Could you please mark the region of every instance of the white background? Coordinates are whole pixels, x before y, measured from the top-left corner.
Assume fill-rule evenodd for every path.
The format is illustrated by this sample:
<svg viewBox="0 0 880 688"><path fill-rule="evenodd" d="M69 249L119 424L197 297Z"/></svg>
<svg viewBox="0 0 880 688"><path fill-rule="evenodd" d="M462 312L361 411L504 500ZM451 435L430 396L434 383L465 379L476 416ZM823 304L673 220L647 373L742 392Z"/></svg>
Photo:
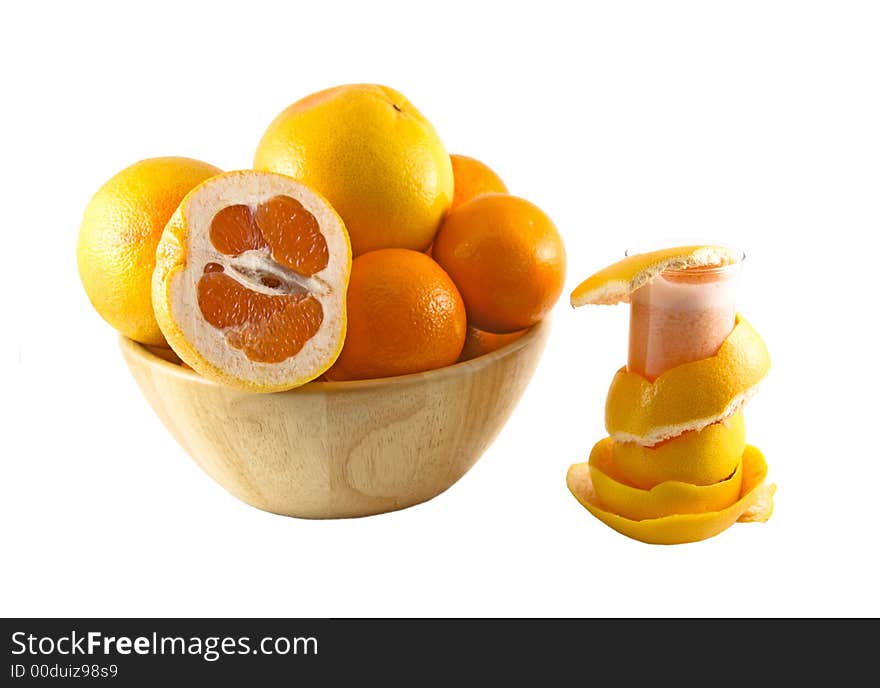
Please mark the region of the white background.
<svg viewBox="0 0 880 688"><path fill-rule="evenodd" d="M871 3L839 2L369 3L182 3L6 3L0 21L2 176L2 433L0 615L340 616L384 615L723 616L878 615L878 403L877 274L880 220L880 15ZM269 515L236 501L204 475L172 440L139 393L119 354L115 333L94 313L78 281L74 249L82 210L93 192L116 171L143 157L186 154L229 169L247 167L264 126L286 105L318 88L358 81L385 83L403 92L434 123L450 151L474 155L495 167L513 192L539 203L559 225L570 255L567 289L556 310L549 345L527 392L498 440L459 484L430 502L398 513L358 520L310 522ZM710 541L677 547L648 546L623 537L590 516L566 491L565 473L603 433L603 402L608 383L625 356L627 308L569 309L566 293L588 274L619 257L626 246L683 236L724 240L747 250L739 307L764 337L773 357L773 371L746 413L750 440L765 452L778 489L775 515L767 525L738 525Z"/></svg>

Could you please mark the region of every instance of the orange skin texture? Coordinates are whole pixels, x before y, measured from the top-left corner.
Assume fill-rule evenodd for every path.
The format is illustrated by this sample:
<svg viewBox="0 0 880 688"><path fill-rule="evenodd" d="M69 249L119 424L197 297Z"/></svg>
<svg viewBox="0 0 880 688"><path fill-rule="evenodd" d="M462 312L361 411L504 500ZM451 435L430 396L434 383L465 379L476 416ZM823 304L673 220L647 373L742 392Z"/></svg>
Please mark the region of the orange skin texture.
<svg viewBox="0 0 880 688"><path fill-rule="evenodd" d="M434 259L447 271L460 290L466 306L469 323L478 329L495 333L508 333L527 328L542 320L556 303L564 285L566 258L563 242L553 222L540 208L521 198L505 194L490 194L477 197L449 213L435 239L432 250Z"/></svg>
<svg viewBox="0 0 880 688"><path fill-rule="evenodd" d="M507 193L508 189L500 177L487 165L474 158L457 154L450 154L454 179L454 192L451 210L481 195L489 193Z"/></svg>
<svg viewBox="0 0 880 688"><path fill-rule="evenodd" d="M372 84L351 84L328 89L303 98L282 111L266 130L255 153L254 167L291 176L324 196L343 219L349 233L354 256L384 248L405 248L423 251L429 246L452 201L454 180L449 155L433 126L402 94L388 87Z"/></svg>
<svg viewBox="0 0 880 688"><path fill-rule="evenodd" d="M421 372L450 365L457 361L464 345L467 325L464 303L453 281L433 259L423 253L405 249L383 249L361 255L353 261L347 296L347 335L341 354L326 376L331 380L350 380L378 378Z"/></svg>
<svg viewBox="0 0 880 688"><path fill-rule="evenodd" d="M497 334L483 331L473 327L468 327L464 347L458 361L465 361L473 359L499 349L520 338L528 330L523 330L505 334Z"/></svg>

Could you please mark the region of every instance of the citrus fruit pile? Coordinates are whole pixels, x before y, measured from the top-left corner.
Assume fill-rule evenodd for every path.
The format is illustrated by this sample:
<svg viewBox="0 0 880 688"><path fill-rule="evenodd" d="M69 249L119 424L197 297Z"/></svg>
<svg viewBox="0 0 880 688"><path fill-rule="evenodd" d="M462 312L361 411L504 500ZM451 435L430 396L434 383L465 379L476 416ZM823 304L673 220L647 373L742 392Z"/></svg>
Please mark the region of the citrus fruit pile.
<svg viewBox="0 0 880 688"><path fill-rule="evenodd" d="M252 391L269 392L294 388L317 378L344 381L418 373L479 356L510 343L546 316L562 292L566 256L560 234L545 213L528 201L512 195L495 172L475 158L448 154L432 125L402 94L384 86L357 84L327 89L299 100L276 116L258 143L252 170L228 172L189 158L154 158L135 163L106 182L88 203L78 237L78 267L84 287L97 312L126 337L167 352L211 380Z"/></svg>
<svg viewBox="0 0 880 688"><path fill-rule="evenodd" d="M587 462L571 465L567 477L568 487L577 500L597 518L629 537L649 543L672 544L696 541L714 536L738 521L766 521L772 514L775 486L766 482L767 466L759 449L747 444L742 409L770 368L769 354L759 335L744 318L737 316L735 326L714 355L672 366L652 381L624 367L614 375L606 400L605 423L609 435L594 445ZM715 247L691 246L629 256L585 280L571 293L572 306L626 302L632 294L666 270L682 270L719 265L725 260L724 253Z"/></svg>

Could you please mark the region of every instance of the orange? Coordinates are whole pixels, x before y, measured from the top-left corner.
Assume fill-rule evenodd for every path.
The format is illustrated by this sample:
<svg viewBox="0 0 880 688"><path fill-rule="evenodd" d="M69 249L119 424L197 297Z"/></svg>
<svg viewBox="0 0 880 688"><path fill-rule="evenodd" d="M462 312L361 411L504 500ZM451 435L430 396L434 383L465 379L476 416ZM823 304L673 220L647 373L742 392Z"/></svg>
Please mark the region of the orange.
<svg viewBox="0 0 880 688"><path fill-rule="evenodd" d="M523 330L505 334L497 334L483 331L471 326L472 327L468 327L464 347L459 358L460 361L466 361L486 354L496 350L520 338L528 330Z"/></svg>
<svg viewBox="0 0 880 688"><path fill-rule="evenodd" d="M453 209L478 196L488 193L507 193L508 189L499 176L489 167L475 158L456 154L450 155L454 179L454 194L451 208Z"/></svg>
<svg viewBox="0 0 880 688"><path fill-rule="evenodd" d="M464 304L454 283L438 264L424 253L403 249L385 249L360 255L353 261L348 294L348 332L343 350L334 366L328 372L328 379L347 380L374 378L421 372L455 363L461 353L466 334L466 318Z"/></svg>
<svg viewBox="0 0 880 688"><path fill-rule="evenodd" d="M164 345L165 341L154 316L151 298L151 278L155 263L156 246L167 222L184 196L197 184L222 171L204 162L182 157L164 157L142 160L121 171L101 186L87 205L79 232L77 251L79 274L87 295L97 312L112 326L127 337L148 345Z"/></svg>
<svg viewBox="0 0 880 688"><path fill-rule="evenodd" d="M486 194L478 197L460 206L449 213L435 239L433 247L433 257L450 275L462 294L470 324L482 330L497 333L508 333L527 328L543 319L555 304L562 290L565 276L565 251L560 235L551 220L540 208L524 199L505 194Z"/></svg>
<svg viewBox="0 0 880 688"><path fill-rule="evenodd" d="M345 296L351 265L350 246L343 222L324 198L289 177L265 172L247 171L225 173L203 182L185 197L163 232L156 254L156 267L153 277L153 301L158 322L170 346L184 362L209 379L258 392L278 391L296 387L322 374L336 359L344 341L346 325Z"/></svg>
<svg viewBox="0 0 880 688"><path fill-rule="evenodd" d="M434 128L422 114L399 92L380 85L357 84L335 87L311 95L291 105L274 119L260 141L254 159L254 167L292 176L325 196L342 217L349 232L354 255L383 248L395 247L424 251L429 245L450 205L453 195L453 176L450 158Z"/></svg>

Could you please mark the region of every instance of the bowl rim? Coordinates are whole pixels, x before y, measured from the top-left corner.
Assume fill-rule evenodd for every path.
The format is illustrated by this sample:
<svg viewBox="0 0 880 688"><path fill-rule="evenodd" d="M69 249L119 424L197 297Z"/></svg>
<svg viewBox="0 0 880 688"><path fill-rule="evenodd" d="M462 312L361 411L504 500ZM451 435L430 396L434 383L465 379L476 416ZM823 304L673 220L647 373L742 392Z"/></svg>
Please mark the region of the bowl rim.
<svg viewBox="0 0 880 688"><path fill-rule="evenodd" d="M427 371L397 376L347 381L311 381L299 387L279 392L267 392L271 394L315 393L350 390L361 390L392 385L416 384L431 380L436 380L482 369L530 344L548 331L550 326L550 315L529 328L523 336L496 350L469 360ZM119 345L123 350L155 367L161 368L168 374L183 378L192 383L240 391L244 393L257 393L224 385L205 378L190 368L171 362L154 353L146 345L119 334Z"/></svg>

